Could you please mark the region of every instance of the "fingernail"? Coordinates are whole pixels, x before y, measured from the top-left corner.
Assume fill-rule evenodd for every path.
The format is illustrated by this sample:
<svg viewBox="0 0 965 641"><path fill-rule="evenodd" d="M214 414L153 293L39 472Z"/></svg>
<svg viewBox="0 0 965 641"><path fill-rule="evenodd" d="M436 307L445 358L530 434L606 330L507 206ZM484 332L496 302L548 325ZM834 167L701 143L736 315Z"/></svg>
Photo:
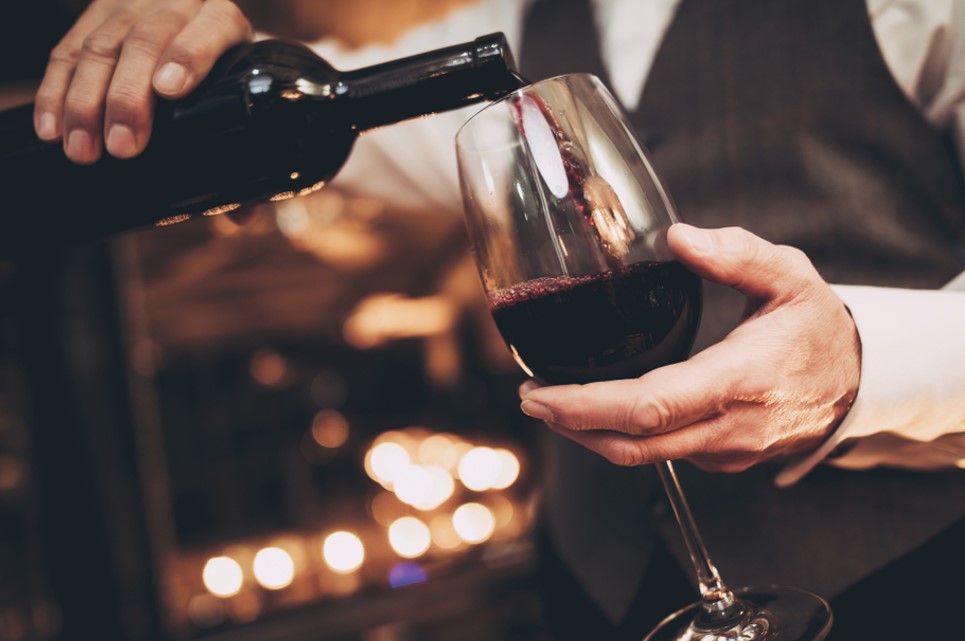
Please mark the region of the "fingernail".
<svg viewBox="0 0 965 641"><path fill-rule="evenodd" d="M549 421L553 419L553 412L546 406L536 402L528 400L524 400L521 404L521 409L524 414L533 418L546 421Z"/></svg>
<svg viewBox="0 0 965 641"><path fill-rule="evenodd" d="M526 396L530 392L541 387L536 381L532 380L528 380L520 385L518 392L521 397Z"/></svg>
<svg viewBox="0 0 965 641"><path fill-rule="evenodd" d="M67 138L66 153L70 159L76 162L86 162L92 160L94 155L94 151L92 138L86 131L77 129L71 132Z"/></svg>
<svg viewBox="0 0 965 641"><path fill-rule="evenodd" d="M164 94L176 94L183 88L187 81L187 71L185 67L175 62L169 62L162 67L156 75L154 84L157 91Z"/></svg>
<svg viewBox="0 0 965 641"><path fill-rule="evenodd" d="M106 140L108 151L114 156L120 158L129 158L135 155L137 151L137 143L132 129L126 125L116 124L111 127Z"/></svg>
<svg viewBox="0 0 965 641"><path fill-rule="evenodd" d="M692 249L699 253L708 253L712 250L713 244L708 232L699 228L684 224L679 224L678 229Z"/></svg>
<svg viewBox="0 0 965 641"><path fill-rule="evenodd" d="M38 136L44 140L51 140L57 137L57 121L53 114L49 113L42 113L38 120Z"/></svg>

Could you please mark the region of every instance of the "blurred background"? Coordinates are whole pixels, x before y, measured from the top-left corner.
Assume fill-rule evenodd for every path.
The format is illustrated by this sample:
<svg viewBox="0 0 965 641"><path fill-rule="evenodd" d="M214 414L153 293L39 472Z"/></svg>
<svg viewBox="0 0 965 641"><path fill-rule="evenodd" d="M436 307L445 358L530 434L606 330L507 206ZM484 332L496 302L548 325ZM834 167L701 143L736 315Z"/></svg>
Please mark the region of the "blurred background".
<svg viewBox="0 0 965 641"><path fill-rule="evenodd" d="M42 250L16 262L0 260L0 641L111 640L148 641L542 639L533 581L538 427L519 413L516 387L522 380L491 323L467 248L462 220L451 212L407 211L326 189L312 196L262 207L246 226L222 216L136 233L57 253ZM468 0L248 0L241 3L260 30L296 39L337 36L353 46L390 41L403 29L451 10ZM0 12L0 109L30 101L50 50L86 3L33 0L4 4Z"/></svg>

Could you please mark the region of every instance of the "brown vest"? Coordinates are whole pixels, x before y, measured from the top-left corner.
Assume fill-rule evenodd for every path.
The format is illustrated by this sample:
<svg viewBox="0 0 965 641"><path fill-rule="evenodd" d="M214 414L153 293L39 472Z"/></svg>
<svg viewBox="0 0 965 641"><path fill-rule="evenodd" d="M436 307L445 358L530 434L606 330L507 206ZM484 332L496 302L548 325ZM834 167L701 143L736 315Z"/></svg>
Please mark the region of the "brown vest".
<svg viewBox="0 0 965 641"><path fill-rule="evenodd" d="M828 282L935 289L965 269L965 187L948 140L929 126L896 84L878 49L864 0L683 0L660 48L637 110L629 115L686 222L708 227L740 225L767 239L803 249ZM814 589L828 598L928 539L965 513L965 471L915 473L887 470L853 473L822 466L791 489L773 487L774 466L761 466L739 475L707 474L681 463L678 469L710 551L731 585L783 583ZM647 473L615 468L568 442L554 439L545 506L551 535L575 573L608 614L617 620L633 595L651 549L648 537L657 530L683 559L679 534L658 501L654 483ZM587 0L540 0L529 13L520 59L524 75L532 80L567 72L588 71L607 81ZM738 323L744 300L729 289L706 285L704 317L697 349L717 341Z"/></svg>

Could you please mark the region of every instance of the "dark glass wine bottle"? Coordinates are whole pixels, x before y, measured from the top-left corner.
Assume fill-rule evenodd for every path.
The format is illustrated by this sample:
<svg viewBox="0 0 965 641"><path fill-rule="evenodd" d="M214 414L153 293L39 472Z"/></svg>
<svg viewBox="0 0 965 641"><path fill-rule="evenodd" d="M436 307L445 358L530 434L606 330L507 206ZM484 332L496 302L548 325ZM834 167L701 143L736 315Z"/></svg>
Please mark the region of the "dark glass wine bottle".
<svg viewBox="0 0 965 641"><path fill-rule="evenodd" d="M40 142L33 131L32 104L0 113L0 188L4 194L0 208L0 256L10 256L40 245L71 244L130 229L179 221L198 215L223 213L253 200L281 199L314 191L334 176L346 159L357 135L362 131L504 95L520 86L511 54L502 34L492 34L470 42L350 72L339 72L305 46L278 41L261 41L227 52L197 92L178 102L159 101L151 141L144 153L132 160L117 160L106 155L90 167L73 164L64 155L61 144Z"/></svg>

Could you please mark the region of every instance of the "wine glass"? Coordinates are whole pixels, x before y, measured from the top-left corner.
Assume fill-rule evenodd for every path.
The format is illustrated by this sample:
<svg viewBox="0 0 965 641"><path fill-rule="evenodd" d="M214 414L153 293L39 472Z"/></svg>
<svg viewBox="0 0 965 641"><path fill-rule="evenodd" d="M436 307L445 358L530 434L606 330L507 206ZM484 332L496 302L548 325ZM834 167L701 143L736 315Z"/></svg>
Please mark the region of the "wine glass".
<svg viewBox="0 0 965 641"><path fill-rule="evenodd" d="M528 375L551 385L637 377L654 368L687 359L697 330L701 307L701 280L673 259L666 242L667 229L679 219L671 201L613 97L595 76L573 73L528 85L481 110L462 127L455 141L469 236L493 317L514 358ZM670 616L646 637L646 641L820 641L831 628L831 611L826 601L808 591L772 586L731 591L724 584L705 549L670 461L656 465L694 565L702 598Z"/></svg>

